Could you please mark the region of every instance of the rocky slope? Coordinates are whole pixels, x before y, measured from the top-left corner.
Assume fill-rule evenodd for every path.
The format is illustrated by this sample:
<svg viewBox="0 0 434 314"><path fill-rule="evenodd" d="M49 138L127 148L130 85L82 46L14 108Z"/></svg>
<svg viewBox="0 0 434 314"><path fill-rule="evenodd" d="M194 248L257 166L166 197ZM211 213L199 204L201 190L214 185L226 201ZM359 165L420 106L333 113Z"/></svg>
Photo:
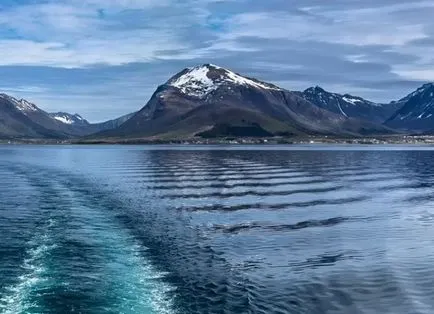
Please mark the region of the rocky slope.
<svg viewBox="0 0 434 314"><path fill-rule="evenodd" d="M382 123L390 117L400 108L400 104L396 103L382 104L369 101L359 97L346 94L343 95L326 91L319 86L309 88L302 92L297 92L297 94L319 107L345 117L355 118L356 119L374 122L378 123Z"/></svg>

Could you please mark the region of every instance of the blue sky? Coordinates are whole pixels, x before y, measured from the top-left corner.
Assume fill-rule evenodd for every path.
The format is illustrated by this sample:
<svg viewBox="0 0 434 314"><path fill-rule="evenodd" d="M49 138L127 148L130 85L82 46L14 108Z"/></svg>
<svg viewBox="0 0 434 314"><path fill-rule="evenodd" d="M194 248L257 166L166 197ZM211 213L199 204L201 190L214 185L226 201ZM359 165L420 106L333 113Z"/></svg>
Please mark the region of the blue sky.
<svg viewBox="0 0 434 314"><path fill-rule="evenodd" d="M335 92L355 94L376 101L388 101L400 98L423 83L434 80L434 1L369 0L177 0L1 0L0 8L0 91L29 100L48 111L78 112L91 121L102 121L139 109L145 104L157 86L185 67L206 63L214 63L240 73L274 83L291 90L301 90L313 85L318 85Z"/></svg>

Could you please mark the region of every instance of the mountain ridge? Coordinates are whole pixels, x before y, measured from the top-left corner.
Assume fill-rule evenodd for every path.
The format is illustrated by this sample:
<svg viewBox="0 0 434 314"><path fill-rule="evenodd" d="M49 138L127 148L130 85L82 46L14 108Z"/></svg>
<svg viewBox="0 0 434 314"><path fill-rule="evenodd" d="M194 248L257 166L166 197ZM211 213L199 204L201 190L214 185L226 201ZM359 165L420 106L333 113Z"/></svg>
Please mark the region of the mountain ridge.
<svg viewBox="0 0 434 314"><path fill-rule="evenodd" d="M434 129L434 84L429 82L401 99L387 103L376 103L354 95L329 92L319 86L310 87L302 91L290 91L276 85L245 76L213 64L204 64L182 70L157 87L150 99L140 110L115 119L100 123L90 123L77 113L58 112L48 113L40 109L34 104L24 99L19 99L0 93L0 100L9 104L13 114L9 113L11 120L22 129L26 129L23 125L27 123L30 129L24 132L21 136L68 138L86 137L91 138L122 138L145 137L160 138L239 136L289 136L328 135L363 136L373 134L390 134L408 131L426 132ZM0 136L20 136L19 132L13 130L8 134L5 119L0 122ZM19 123L13 119L22 119Z"/></svg>
<svg viewBox="0 0 434 314"><path fill-rule="evenodd" d="M249 127L258 124L262 117L266 117L270 124L286 124L288 133L300 135L315 134L338 134L355 135L363 133L367 130L380 133L390 133L387 128L370 122L344 117L319 107L295 93L275 85L244 76L210 63L198 66L184 69L170 78L163 84L158 87L146 105L134 116L119 128L98 134L102 137L145 137L181 133L185 136L194 137L208 129L213 129L219 124L235 123L237 128L244 126ZM227 110L236 110L240 116L244 113L249 116L250 121L235 121L224 115ZM196 121L194 125L182 124L185 119ZM201 115L202 119L195 118L194 115ZM266 127L260 125L263 129L269 132ZM185 134L187 127L191 132ZM285 129L279 131L285 133ZM230 123L224 120L231 120Z"/></svg>
<svg viewBox="0 0 434 314"><path fill-rule="evenodd" d="M347 93L343 94L329 92L318 86L308 88L302 92L295 92L302 97L320 107L348 118L353 118L382 124L385 121L395 112L399 109L399 105L393 102L387 103L378 103L367 100L361 97L352 95Z"/></svg>
<svg viewBox="0 0 434 314"><path fill-rule="evenodd" d="M119 126L121 123L125 122L127 118L131 117L131 114L101 123L92 124L78 114L72 114L64 112L49 113L41 109L34 104L24 99L19 99L3 93L0 96L0 138L6 139L21 138L61 139L65 140L73 138L87 135Z"/></svg>
<svg viewBox="0 0 434 314"><path fill-rule="evenodd" d="M391 127L404 130L426 132L434 129L434 83L426 83L415 91L402 98L396 102L401 107L390 118L386 120L385 124Z"/></svg>

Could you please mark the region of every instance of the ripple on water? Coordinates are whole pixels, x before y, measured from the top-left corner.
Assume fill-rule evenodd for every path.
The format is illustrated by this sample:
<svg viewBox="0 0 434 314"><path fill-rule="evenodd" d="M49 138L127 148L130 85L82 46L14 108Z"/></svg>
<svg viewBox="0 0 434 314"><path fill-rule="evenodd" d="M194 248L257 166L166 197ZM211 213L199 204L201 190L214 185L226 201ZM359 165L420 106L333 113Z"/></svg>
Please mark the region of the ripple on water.
<svg viewBox="0 0 434 314"><path fill-rule="evenodd" d="M8 223L6 239L16 239L13 228L33 230L15 243L24 253L14 259L20 265L18 273L11 274L0 294L0 312L77 312L90 309L95 313L432 313L434 308L432 297L434 293L434 253L432 237L432 178L434 171L433 152L343 151L287 151L166 150L135 148L97 148L39 149L22 159L20 153L0 155L0 174L4 172L5 184L0 185L0 208L9 208L0 210L0 227ZM6 252L6 258L0 259L0 270L5 273L4 262L14 250L0 243L0 252ZM13 193L12 185L19 185L25 198ZM15 163L8 161L13 155Z"/></svg>
<svg viewBox="0 0 434 314"><path fill-rule="evenodd" d="M165 283L166 273L156 269L146 257L146 248L142 246L125 230L97 203L89 202L88 194L81 194L70 189L48 172L33 176L34 169L29 175L29 180L42 191L34 200L38 205L39 222L35 224L34 235L26 245L28 246L21 267L21 273L0 297L0 313L62 313L87 311L91 308L93 313L174 313L173 296L176 291L169 283Z"/></svg>

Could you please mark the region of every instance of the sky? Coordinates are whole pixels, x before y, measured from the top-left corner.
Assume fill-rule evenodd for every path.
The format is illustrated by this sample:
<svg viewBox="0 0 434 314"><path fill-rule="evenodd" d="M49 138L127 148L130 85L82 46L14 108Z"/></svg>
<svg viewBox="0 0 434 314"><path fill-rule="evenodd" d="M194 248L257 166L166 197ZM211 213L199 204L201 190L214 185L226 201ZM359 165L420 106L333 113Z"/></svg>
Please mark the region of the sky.
<svg viewBox="0 0 434 314"><path fill-rule="evenodd" d="M401 98L424 83L434 80L434 1L430 0L237 0L0 0L0 91L33 102L46 111L63 111L80 114L92 122L104 121L139 109L146 104L156 87L184 68L205 63L213 63L244 75L270 82L290 90L303 90L311 86L318 85L332 92L348 93L379 102L387 102Z"/></svg>

